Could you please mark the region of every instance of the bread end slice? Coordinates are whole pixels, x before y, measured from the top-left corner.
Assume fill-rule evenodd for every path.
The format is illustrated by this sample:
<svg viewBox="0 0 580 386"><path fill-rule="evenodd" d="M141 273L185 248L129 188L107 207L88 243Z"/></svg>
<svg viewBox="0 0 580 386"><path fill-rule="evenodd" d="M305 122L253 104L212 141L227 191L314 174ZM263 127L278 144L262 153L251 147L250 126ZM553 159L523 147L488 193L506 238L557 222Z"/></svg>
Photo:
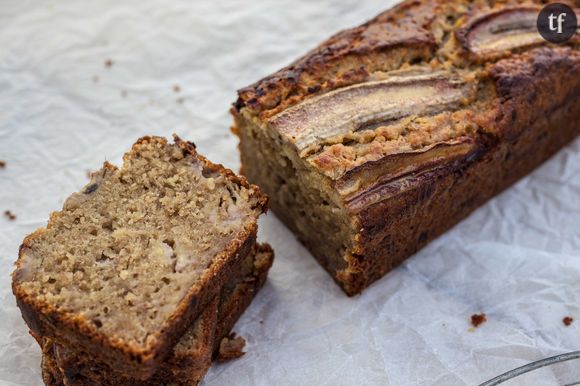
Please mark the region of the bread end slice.
<svg viewBox="0 0 580 386"><path fill-rule="evenodd" d="M51 215L47 226L26 237L21 247L13 276L12 288L23 316L32 331L79 349L138 379L150 377L198 315L218 293L234 267L250 253L255 243L258 216L266 211L267 199L258 188L222 166L212 163L197 153L193 143L183 141L176 136L173 145L161 137L142 137L125 156L122 169L106 163L101 170L93 175L90 183L67 199L62 210Z"/></svg>

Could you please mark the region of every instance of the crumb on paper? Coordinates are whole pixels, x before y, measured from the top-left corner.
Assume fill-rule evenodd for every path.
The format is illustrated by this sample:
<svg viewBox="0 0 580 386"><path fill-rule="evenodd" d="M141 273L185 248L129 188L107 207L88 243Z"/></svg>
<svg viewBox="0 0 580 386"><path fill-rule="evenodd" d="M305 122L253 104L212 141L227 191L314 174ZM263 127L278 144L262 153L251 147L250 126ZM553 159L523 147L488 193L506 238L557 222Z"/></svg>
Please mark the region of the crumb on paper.
<svg viewBox="0 0 580 386"><path fill-rule="evenodd" d="M125 90L121 90L121 96L122 98L126 98L128 94L129 93Z"/></svg>
<svg viewBox="0 0 580 386"><path fill-rule="evenodd" d="M178 104L183 104L183 103L185 100L185 98L181 97L176 100Z"/></svg>
<svg viewBox="0 0 580 386"><path fill-rule="evenodd" d="M92 81L95 83L98 83L99 81L99 76L95 75L92 77Z"/></svg>
<svg viewBox="0 0 580 386"><path fill-rule="evenodd" d="M2 169L6 167L6 162L2 160L0 160L0 169Z"/></svg>
<svg viewBox="0 0 580 386"><path fill-rule="evenodd" d="M236 337L236 334L232 332L229 336L223 338L220 343L217 359L218 362L224 362L235 359L239 358L245 354L243 351L242 351L245 345L245 340L241 337Z"/></svg>
<svg viewBox="0 0 580 386"><path fill-rule="evenodd" d="M6 218L7 218L12 221L16 220L16 215L14 214L9 210L5 210L4 214Z"/></svg>
<svg viewBox="0 0 580 386"><path fill-rule="evenodd" d="M105 67L110 68L112 67L114 63L113 60L109 59L108 58L105 62Z"/></svg>
<svg viewBox="0 0 580 386"><path fill-rule="evenodd" d="M179 93L181 91L181 87L178 85L174 85L173 88L174 92Z"/></svg>
<svg viewBox="0 0 580 386"><path fill-rule="evenodd" d="M565 326L570 326L574 320L572 317L568 316L564 317L562 321Z"/></svg>
<svg viewBox="0 0 580 386"><path fill-rule="evenodd" d="M482 314L473 314L471 317L471 322L472 326L476 328L487 321L487 319L485 313L480 313Z"/></svg>

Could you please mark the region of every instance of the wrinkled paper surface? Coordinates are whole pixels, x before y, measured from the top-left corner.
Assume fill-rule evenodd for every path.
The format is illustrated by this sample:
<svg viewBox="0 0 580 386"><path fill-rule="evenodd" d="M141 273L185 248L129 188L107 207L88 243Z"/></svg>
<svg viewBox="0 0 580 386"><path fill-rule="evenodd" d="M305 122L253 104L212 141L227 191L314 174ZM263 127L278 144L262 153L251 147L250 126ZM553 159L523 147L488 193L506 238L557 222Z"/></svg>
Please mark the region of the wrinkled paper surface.
<svg viewBox="0 0 580 386"><path fill-rule="evenodd" d="M10 289L10 274L22 237L46 223L49 212L60 208L67 195L85 185L87 169L96 170L104 160L119 164L122 155L138 137L147 134L170 136L174 132L196 143L201 153L237 171L239 164L236 139L230 132L229 106L236 98L235 91L282 67L336 31L365 21L393 3L367 0L285 1L107 1L92 2L64 1L1 1L0 6L0 158L8 163L0 172L0 211L11 210L18 217L14 222L0 217L0 385L40 385L40 351L21 318ZM580 143L578 139L532 174L496 198L356 298L348 298L271 212L260 221L260 239L271 243L277 254L268 282L234 329L247 339L246 355L238 360L214 366L205 378L205 385L474 385L528 362L580 348L580 320L565 328L562 319L567 315L580 319ZM580 381L580 366L574 361L529 373L508 385L560 385ZM470 315L484 311L489 321L470 332Z"/></svg>

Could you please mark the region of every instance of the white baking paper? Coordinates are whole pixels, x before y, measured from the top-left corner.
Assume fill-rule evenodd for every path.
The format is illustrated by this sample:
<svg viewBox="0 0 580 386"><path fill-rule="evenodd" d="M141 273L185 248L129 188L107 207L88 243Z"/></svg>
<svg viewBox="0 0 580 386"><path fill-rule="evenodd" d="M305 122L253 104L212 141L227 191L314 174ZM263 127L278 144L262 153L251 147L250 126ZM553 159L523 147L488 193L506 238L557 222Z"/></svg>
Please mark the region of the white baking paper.
<svg viewBox="0 0 580 386"><path fill-rule="evenodd" d="M105 159L118 164L123 153L139 137L146 134L170 136L174 132L196 143L201 153L236 170L240 166L236 139L230 132L228 110L237 90L282 67L336 31L363 22L394 2L366 0L285 1L163 1L159 0L97 1L0 1L0 158L8 164L0 172L0 211L10 210L18 217L14 222L0 217L0 385L40 385L40 351L21 318L10 289L10 274L22 237L46 223L49 212L60 208L65 197L85 184L87 170L96 170ZM234 329L247 339L247 353L241 359L212 367L205 380L205 385L474 385L527 362L580 349L580 143L578 139L538 170L495 199L357 297L347 298L273 213L260 220L260 239L272 244L277 256L267 284ZM574 361L529 373L508 385L561 385L580 380L580 365ZM488 322L470 331L470 315L485 312ZM579 319L567 328L561 321L566 315Z"/></svg>

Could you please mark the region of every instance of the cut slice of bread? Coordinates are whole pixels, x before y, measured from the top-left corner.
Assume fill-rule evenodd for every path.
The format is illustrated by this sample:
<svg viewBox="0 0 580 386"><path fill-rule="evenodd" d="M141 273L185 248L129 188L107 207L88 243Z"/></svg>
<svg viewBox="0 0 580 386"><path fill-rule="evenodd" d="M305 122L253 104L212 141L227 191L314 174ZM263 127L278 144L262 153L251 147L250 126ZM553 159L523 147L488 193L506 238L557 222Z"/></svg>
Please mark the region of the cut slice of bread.
<svg viewBox="0 0 580 386"><path fill-rule="evenodd" d="M176 345L171 356L162 363L152 378L148 380L138 380L125 377L107 366L91 360L81 354L76 353L74 349L57 343L49 338L43 338L43 353L42 372L51 376L57 384L60 379L61 384L70 386L75 385L157 385L162 384L166 380L179 380L182 385L195 385L201 380L211 365L212 349L216 328L217 314L219 299L215 297Z"/></svg>
<svg viewBox="0 0 580 386"><path fill-rule="evenodd" d="M62 210L51 215L48 225L28 236L22 244L13 277L13 291L24 318L34 333L53 339L107 364L132 377L145 379L153 375L194 320L219 292L225 281L232 276L232 271L251 251L255 243L258 216L266 210L267 199L259 189L220 165L213 164L195 151L195 146L176 137L174 145L159 137L144 137L138 141L126 155L121 169L106 163L87 186L67 199Z"/></svg>
<svg viewBox="0 0 580 386"><path fill-rule="evenodd" d="M159 371L151 378L147 380L130 379L116 372L85 358L47 338L43 338L43 371L45 383L49 385L73 385L78 386L99 385L118 386L116 385L138 386L167 384L176 385L194 385L201 380L210 366L212 350L219 346L221 339L226 336L262 286L266 279L268 271L272 264L274 255L269 244L257 245L255 254L245 259L236 276L222 291L221 299L216 298L177 344L171 357L162 364Z"/></svg>

